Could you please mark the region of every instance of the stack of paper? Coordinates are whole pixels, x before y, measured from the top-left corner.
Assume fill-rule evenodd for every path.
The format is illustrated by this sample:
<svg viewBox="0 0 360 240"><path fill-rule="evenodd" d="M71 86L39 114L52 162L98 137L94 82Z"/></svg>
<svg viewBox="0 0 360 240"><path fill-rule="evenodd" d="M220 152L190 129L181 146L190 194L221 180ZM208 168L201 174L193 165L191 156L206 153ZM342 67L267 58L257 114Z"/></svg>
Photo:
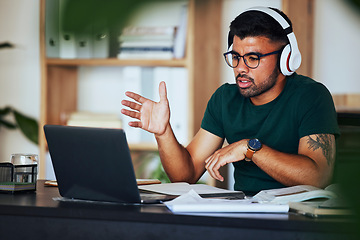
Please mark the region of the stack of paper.
<svg viewBox="0 0 360 240"><path fill-rule="evenodd" d="M290 207L286 204L262 203L255 202L251 199L234 200L220 199L209 199L201 198L194 190L190 190L188 193L184 194L177 198L169 202L165 202L165 204L171 211L175 213L198 212L224 212L228 213L245 212L249 213L253 212L274 213L287 213Z"/></svg>
<svg viewBox="0 0 360 240"><path fill-rule="evenodd" d="M258 194L251 198L247 198L240 200L214 199L206 199L201 197L198 192L194 189L169 202L165 202L166 206L173 212L188 212L209 213L213 212L234 213L238 212L249 213L259 212L266 213L284 213L288 212L290 208L299 212L314 215L348 214L349 211L329 209L325 209L323 205L318 205L323 203L325 199L337 199L338 195L335 190L337 186L331 185L324 189L322 189L307 185L299 185L285 188L273 189L260 191ZM305 201L309 200L315 200L315 203ZM184 188L184 191L189 190L188 188ZM293 202L304 202L298 204Z"/></svg>

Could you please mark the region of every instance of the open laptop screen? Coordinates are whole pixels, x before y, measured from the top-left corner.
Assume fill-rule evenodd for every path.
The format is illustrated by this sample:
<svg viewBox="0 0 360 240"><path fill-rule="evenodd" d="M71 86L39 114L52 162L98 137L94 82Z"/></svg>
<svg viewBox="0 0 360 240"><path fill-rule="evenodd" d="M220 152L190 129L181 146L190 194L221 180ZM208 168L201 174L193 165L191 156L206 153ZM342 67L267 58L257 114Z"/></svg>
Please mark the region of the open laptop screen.
<svg viewBox="0 0 360 240"><path fill-rule="evenodd" d="M45 125L44 129L55 174L58 184L60 195L69 198L88 200L127 203L140 203L140 197L125 133L122 129L113 129L78 127L52 125Z"/></svg>

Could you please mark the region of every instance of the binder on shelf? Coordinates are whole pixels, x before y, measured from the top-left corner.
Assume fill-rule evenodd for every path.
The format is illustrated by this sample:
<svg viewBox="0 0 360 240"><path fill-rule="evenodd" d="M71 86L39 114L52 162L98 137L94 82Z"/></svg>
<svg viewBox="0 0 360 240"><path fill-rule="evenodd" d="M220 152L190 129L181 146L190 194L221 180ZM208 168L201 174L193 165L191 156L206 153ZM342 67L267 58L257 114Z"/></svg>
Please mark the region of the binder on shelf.
<svg viewBox="0 0 360 240"><path fill-rule="evenodd" d="M76 33L75 37L76 45L76 57L81 59L85 59L92 58L93 47L92 44L92 27L93 26L89 25L81 31L77 33Z"/></svg>
<svg viewBox="0 0 360 240"><path fill-rule="evenodd" d="M65 16L64 12L66 8L67 2L71 0L60 0L59 5L59 12L60 18L59 16L60 21L59 34L59 40L60 44L59 51L59 56L60 58L71 59L76 58L76 47L75 34L65 29L64 28L63 24L63 20Z"/></svg>
<svg viewBox="0 0 360 240"><path fill-rule="evenodd" d="M59 58L59 50L60 46L59 39L59 0L46 0L45 5L46 10L45 11L45 28L46 56L49 58Z"/></svg>
<svg viewBox="0 0 360 240"><path fill-rule="evenodd" d="M106 20L96 20L98 21L94 21L93 25L92 40L92 46L93 58L109 58L110 44L109 29L108 29Z"/></svg>

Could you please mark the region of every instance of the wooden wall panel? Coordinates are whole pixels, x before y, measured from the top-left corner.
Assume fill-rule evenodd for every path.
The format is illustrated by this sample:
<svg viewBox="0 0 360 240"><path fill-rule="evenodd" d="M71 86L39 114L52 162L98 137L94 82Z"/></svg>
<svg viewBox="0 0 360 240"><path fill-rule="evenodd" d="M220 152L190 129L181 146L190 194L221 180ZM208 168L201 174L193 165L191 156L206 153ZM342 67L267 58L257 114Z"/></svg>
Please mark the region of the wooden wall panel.
<svg viewBox="0 0 360 240"><path fill-rule="evenodd" d="M77 67L68 66L70 67L49 66L47 70L47 79L52 80L47 83L47 115L46 124L65 124L63 117L65 114L69 114L77 109Z"/></svg>
<svg viewBox="0 0 360 240"><path fill-rule="evenodd" d="M292 22L293 26L293 30L296 36L301 54L302 54L302 63L300 67L297 72L300 74L312 77L313 73L313 68L312 70L313 62L313 45L314 39L313 35L314 29L314 0L283 0L283 10L285 14L289 17Z"/></svg>
<svg viewBox="0 0 360 240"><path fill-rule="evenodd" d="M221 16L222 0L195 0L195 10L194 29L195 33L194 44L194 133L196 133L200 128L202 118L206 108L207 103L211 96L220 85L221 45L221 40L220 36L221 28Z"/></svg>

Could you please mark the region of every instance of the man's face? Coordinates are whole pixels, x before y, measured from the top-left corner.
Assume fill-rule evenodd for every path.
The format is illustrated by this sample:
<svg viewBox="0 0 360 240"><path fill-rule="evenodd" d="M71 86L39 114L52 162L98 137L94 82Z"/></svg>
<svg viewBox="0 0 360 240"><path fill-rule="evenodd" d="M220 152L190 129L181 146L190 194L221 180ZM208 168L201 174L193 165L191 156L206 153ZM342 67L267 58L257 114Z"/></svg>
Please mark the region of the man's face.
<svg viewBox="0 0 360 240"><path fill-rule="evenodd" d="M277 89L277 85L280 72L277 66L278 54L266 56L261 58L258 68L252 69L246 66L242 58L241 58L237 67L233 69L234 71L235 77L240 93L245 97L259 97L263 96L267 99L271 100L277 97L280 93L282 89ZM267 37L247 37L242 40L235 35L233 43L233 50L243 56L248 53L266 54L280 49L282 45L273 43Z"/></svg>

